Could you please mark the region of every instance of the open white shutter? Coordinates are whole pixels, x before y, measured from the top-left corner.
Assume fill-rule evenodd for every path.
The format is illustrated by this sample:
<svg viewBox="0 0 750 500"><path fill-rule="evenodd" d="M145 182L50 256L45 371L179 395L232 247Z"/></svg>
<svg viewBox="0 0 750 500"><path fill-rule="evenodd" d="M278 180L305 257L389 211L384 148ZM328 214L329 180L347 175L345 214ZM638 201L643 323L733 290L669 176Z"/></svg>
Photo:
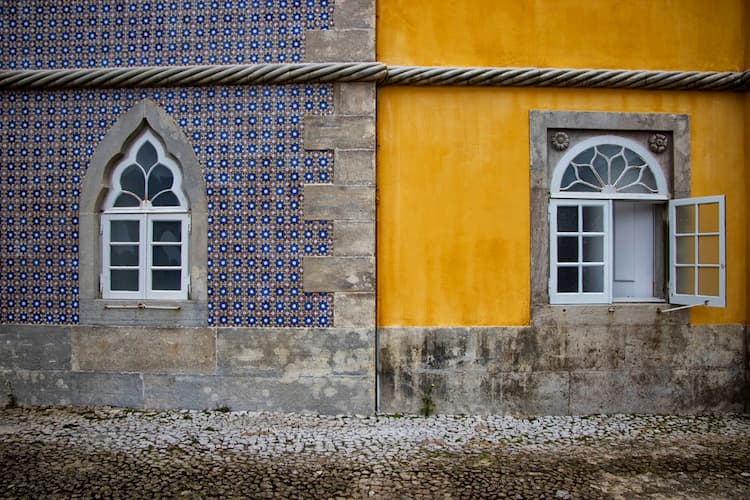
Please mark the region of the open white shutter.
<svg viewBox="0 0 750 500"><path fill-rule="evenodd" d="M669 301L674 304L689 305L702 305L716 307L725 307L726 297L725 223L725 197L721 196L676 199L669 202L669 231L670 235L669 254Z"/></svg>

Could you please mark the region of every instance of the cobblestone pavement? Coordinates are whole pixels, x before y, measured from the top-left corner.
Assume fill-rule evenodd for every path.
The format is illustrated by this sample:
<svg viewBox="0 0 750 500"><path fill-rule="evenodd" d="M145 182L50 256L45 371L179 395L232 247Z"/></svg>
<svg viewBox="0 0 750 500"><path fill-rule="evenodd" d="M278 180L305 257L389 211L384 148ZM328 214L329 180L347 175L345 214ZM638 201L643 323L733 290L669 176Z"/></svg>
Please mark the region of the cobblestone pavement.
<svg viewBox="0 0 750 500"><path fill-rule="evenodd" d="M482 497L549 498L750 498L750 415L686 417L662 416L629 416L551 417L524 419L505 417L323 417L291 414L209 411L150 411L102 408L18 408L0 410L0 497L123 497L378 498L478 498Z"/></svg>

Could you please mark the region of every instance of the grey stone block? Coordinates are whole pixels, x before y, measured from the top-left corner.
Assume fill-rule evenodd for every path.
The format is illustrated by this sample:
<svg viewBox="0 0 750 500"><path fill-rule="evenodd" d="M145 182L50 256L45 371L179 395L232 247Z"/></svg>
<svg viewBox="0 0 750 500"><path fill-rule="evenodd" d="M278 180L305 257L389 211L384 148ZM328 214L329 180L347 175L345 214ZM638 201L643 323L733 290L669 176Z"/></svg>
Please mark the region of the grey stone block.
<svg viewBox="0 0 750 500"><path fill-rule="evenodd" d="M243 376L239 377L207 377L187 375L144 375L144 407L163 409L175 407L197 409L227 406L235 410L301 412L319 414L371 414L374 410L374 386L370 378L345 376L335 377L305 377L290 381L273 378Z"/></svg>
<svg viewBox="0 0 750 500"><path fill-rule="evenodd" d="M369 221L374 221L375 215L375 188L356 186L340 186L324 184L305 184L303 187L305 220Z"/></svg>
<svg viewBox="0 0 750 500"><path fill-rule="evenodd" d="M571 415L579 415L613 413L625 413L631 408L625 394L628 381L628 376L626 370L575 370L570 372L570 401L569 410Z"/></svg>
<svg viewBox="0 0 750 500"><path fill-rule="evenodd" d="M334 16L334 25L337 29L360 28L375 28L375 0L337 0L335 5Z"/></svg>
<svg viewBox="0 0 750 500"><path fill-rule="evenodd" d="M503 413L522 416L531 415L568 415L569 387L570 387L568 372L555 371L553 372L545 372L507 373L503 375L501 388Z"/></svg>
<svg viewBox="0 0 750 500"><path fill-rule="evenodd" d="M580 369L615 370L623 368L625 364L625 348L627 332L627 328L614 325L612 327L594 326L571 327L567 330L566 351L566 366L572 370Z"/></svg>
<svg viewBox="0 0 750 500"><path fill-rule="evenodd" d="M208 328L146 328L124 327L77 327L72 332L73 370L94 371L173 373L213 373L216 368L216 331Z"/></svg>
<svg viewBox="0 0 750 500"><path fill-rule="evenodd" d="M68 370L71 366L70 332L68 326L0 325L0 370Z"/></svg>
<svg viewBox="0 0 750 500"><path fill-rule="evenodd" d="M375 32L373 28L367 29L355 29L310 31L306 32L305 49L305 62L373 62L375 58Z"/></svg>
<svg viewBox="0 0 750 500"><path fill-rule="evenodd" d="M499 367L502 372L521 372L555 370L565 368L565 344L566 340L564 331L557 328L502 328L500 359Z"/></svg>
<svg viewBox="0 0 750 500"><path fill-rule="evenodd" d="M66 372L52 371L16 371L0 373L0 388L10 387L20 405L61 405L84 406L106 405L128 407L142 407L142 381L139 374Z"/></svg>
<svg viewBox="0 0 750 500"><path fill-rule="evenodd" d="M658 369L642 370L632 369L627 371L627 379L624 393L625 405L625 413L650 413L659 414L682 413L691 413L694 405L693 390L693 374L686 370Z"/></svg>
<svg viewBox="0 0 750 500"><path fill-rule="evenodd" d="M304 148L309 150L346 149L375 149L375 116L345 116L334 115L318 116L306 115L304 119Z"/></svg>
<svg viewBox="0 0 750 500"><path fill-rule="evenodd" d="M361 185L374 186L376 169L375 164L375 153L374 149L356 149L352 150L340 149L334 150L334 183L340 185Z"/></svg>
<svg viewBox="0 0 750 500"><path fill-rule="evenodd" d="M309 292L337 292L341 291L364 292L375 292L375 257L305 257L303 261L303 275L304 291Z"/></svg>
<svg viewBox="0 0 750 500"><path fill-rule="evenodd" d="M690 372L692 384L693 397L691 413L722 413L729 412L738 413L746 411L746 404L750 395L744 379L744 370L734 367L725 369L711 369L694 371Z"/></svg>
<svg viewBox="0 0 750 500"><path fill-rule="evenodd" d="M334 249L334 255L341 256L375 256L375 222L368 222L348 221L339 219L335 221L333 231Z"/></svg>
<svg viewBox="0 0 750 500"><path fill-rule="evenodd" d="M376 84L372 82L338 83L334 84L334 96L335 98L334 107L336 115L374 115L376 111Z"/></svg>
<svg viewBox="0 0 750 500"><path fill-rule="evenodd" d="M329 328L325 329L219 329L217 343L218 372L222 375L231 376L252 376L258 378L276 378L290 383L308 377L360 376L374 379L374 328L354 329Z"/></svg>
<svg viewBox="0 0 750 500"><path fill-rule="evenodd" d="M374 293L340 292L334 293L334 326L348 328L348 327L357 328L374 328L376 324L376 297Z"/></svg>

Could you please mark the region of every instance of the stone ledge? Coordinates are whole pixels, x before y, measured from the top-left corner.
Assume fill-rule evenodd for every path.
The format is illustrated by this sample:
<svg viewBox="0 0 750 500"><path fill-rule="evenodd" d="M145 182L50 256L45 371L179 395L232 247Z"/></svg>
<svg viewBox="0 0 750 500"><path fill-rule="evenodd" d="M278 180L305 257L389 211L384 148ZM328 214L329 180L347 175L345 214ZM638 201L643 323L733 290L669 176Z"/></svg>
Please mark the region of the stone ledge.
<svg viewBox="0 0 750 500"><path fill-rule="evenodd" d="M375 257L305 257L303 261L304 280L304 291L309 292L375 292Z"/></svg>
<svg viewBox="0 0 750 500"><path fill-rule="evenodd" d="M344 116L334 115L318 116L306 115L304 119L304 146L306 150L357 149L373 149L375 145L375 117L371 115Z"/></svg>
<svg viewBox="0 0 750 500"><path fill-rule="evenodd" d="M304 220L364 221L375 221L375 191L373 187L341 186L326 184L305 184L303 188L304 202Z"/></svg>

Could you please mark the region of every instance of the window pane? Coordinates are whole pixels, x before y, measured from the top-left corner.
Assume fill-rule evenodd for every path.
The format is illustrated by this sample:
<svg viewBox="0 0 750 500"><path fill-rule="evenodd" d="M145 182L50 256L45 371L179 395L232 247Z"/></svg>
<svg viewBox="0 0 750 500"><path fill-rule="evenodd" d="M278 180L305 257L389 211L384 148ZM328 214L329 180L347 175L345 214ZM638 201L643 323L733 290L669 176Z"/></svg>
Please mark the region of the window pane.
<svg viewBox="0 0 750 500"><path fill-rule="evenodd" d="M603 287L604 283L603 274L604 269L603 266L597 266L589 267L587 266L582 268L583 282L583 292L599 293L603 292Z"/></svg>
<svg viewBox="0 0 750 500"><path fill-rule="evenodd" d="M578 232L578 206L559 206L557 209L557 232Z"/></svg>
<svg viewBox="0 0 750 500"><path fill-rule="evenodd" d="M169 206L180 206L179 200L175 194L171 191L167 191L162 193L152 200L152 205L160 207Z"/></svg>
<svg viewBox="0 0 750 500"><path fill-rule="evenodd" d="M181 270L152 270L152 286L153 290L180 290L181 274Z"/></svg>
<svg viewBox="0 0 750 500"><path fill-rule="evenodd" d="M181 221L154 221L153 226L153 242L181 242Z"/></svg>
<svg viewBox="0 0 750 500"><path fill-rule="evenodd" d="M578 262L578 237L572 236L560 236L558 239L558 247L557 252L558 258L558 262Z"/></svg>
<svg viewBox="0 0 750 500"><path fill-rule="evenodd" d="M710 267L712 268L698 268L698 295L718 296L720 288L719 285L719 277L720 273L718 268Z"/></svg>
<svg viewBox="0 0 750 500"><path fill-rule="evenodd" d="M695 294L695 267L678 267L676 270L676 282L675 287L678 294Z"/></svg>
<svg viewBox="0 0 750 500"><path fill-rule="evenodd" d="M680 237L676 237L676 263L681 264L693 264L696 262L695 255L695 238L692 236L682 236Z"/></svg>
<svg viewBox="0 0 750 500"><path fill-rule="evenodd" d="M159 164L149 172L148 179L148 198L152 200L156 195L162 191L169 190L173 185L173 177L172 173L168 168L161 164Z"/></svg>
<svg viewBox="0 0 750 500"><path fill-rule="evenodd" d="M145 188L145 178L142 169L136 165L129 165L122 173L120 179L120 183L123 190L131 192L139 198L144 200Z"/></svg>
<svg viewBox="0 0 750 500"><path fill-rule="evenodd" d="M151 167L157 162L157 153L155 148L150 142L146 141L141 147L138 151L136 157L137 162L148 172Z"/></svg>
<svg viewBox="0 0 750 500"><path fill-rule="evenodd" d="M698 263L703 264L719 264L719 236L698 236Z"/></svg>
<svg viewBox="0 0 750 500"><path fill-rule="evenodd" d="M699 232L705 233L708 232L719 232L719 203L705 203L698 206L699 214Z"/></svg>
<svg viewBox="0 0 750 500"><path fill-rule="evenodd" d="M604 262L604 240L603 236L596 236L594 237L583 237L583 262Z"/></svg>
<svg viewBox="0 0 750 500"><path fill-rule="evenodd" d="M139 242L139 221L135 220L112 220L110 223L110 241L115 242Z"/></svg>
<svg viewBox="0 0 750 500"><path fill-rule="evenodd" d="M676 207L676 233L691 233L695 232L694 205L683 205Z"/></svg>
<svg viewBox="0 0 750 500"><path fill-rule="evenodd" d="M181 266L181 246L169 246L155 245L153 248L153 266Z"/></svg>
<svg viewBox="0 0 750 500"><path fill-rule="evenodd" d="M123 245L119 246L110 246L110 266L139 266L139 256L138 251L139 247L136 245Z"/></svg>
<svg viewBox="0 0 750 500"><path fill-rule="evenodd" d="M599 206L582 206L583 218L583 232L603 232L603 207Z"/></svg>
<svg viewBox="0 0 750 500"><path fill-rule="evenodd" d="M110 270L110 286L112 291L138 291L139 287L139 270Z"/></svg>
<svg viewBox="0 0 750 500"><path fill-rule="evenodd" d="M125 193L121 193L117 198L114 204L114 207L136 207L140 206L140 202L137 198L132 195Z"/></svg>
<svg viewBox="0 0 750 500"><path fill-rule="evenodd" d="M611 161L610 174L609 172L610 177L608 181L605 177L605 181L609 184L614 185L617 181L620 176L623 172L626 166L625 158L621 155L613 157Z"/></svg>
<svg viewBox="0 0 750 500"><path fill-rule="evenodd" d="M557 272L557 292L562 293L568 292L577 293L578 291L578 267L558 267Z"/></svg>

